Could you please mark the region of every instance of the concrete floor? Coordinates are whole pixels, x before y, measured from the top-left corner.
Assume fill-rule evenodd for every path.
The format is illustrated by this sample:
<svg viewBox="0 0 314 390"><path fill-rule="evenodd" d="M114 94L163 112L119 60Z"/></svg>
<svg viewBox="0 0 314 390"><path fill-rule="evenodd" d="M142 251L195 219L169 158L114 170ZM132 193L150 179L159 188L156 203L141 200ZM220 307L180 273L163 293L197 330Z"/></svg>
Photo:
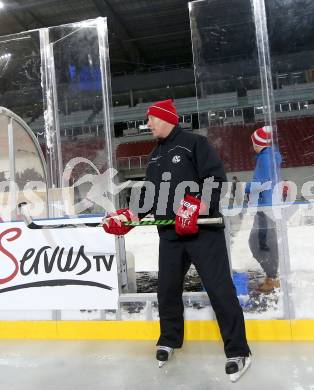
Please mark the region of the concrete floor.
<svg viewBox="0 0 314 390"><path fill-rule="evenodd" d="M155 346L153 342L112 341L13 341L1 340L0 345L0 389L17 390L126 390L168 390L219 390L223 389L260 390L314 390L314 343L258 342L250 343L253 355L252 365L248 372L235 384L230 383L224 372L225 357L222 352L222 344L218 342L186 342L182 350L176 351L171 362L159 370L154 357Z"/></svg>

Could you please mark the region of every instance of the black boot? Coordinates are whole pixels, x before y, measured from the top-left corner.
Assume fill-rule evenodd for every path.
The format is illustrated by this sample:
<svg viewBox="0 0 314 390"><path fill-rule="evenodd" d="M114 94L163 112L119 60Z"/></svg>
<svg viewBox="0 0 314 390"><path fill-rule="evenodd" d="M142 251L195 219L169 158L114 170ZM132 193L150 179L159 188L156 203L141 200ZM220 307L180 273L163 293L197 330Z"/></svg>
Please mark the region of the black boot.
<svg viewBox="0 0 314 390"><path fill-rule="evenodd" d="M232 382L236 382L246 371L249 367L251 363L251 359L250 356L241 356L243 357L238 357L228 358L225 367L226 374L228 374L231 381Z"/></svg>
<svg viewBox="0 0 314 390"><path fill-rule="evenodd" d="M157 346L156 357L156 358L159 362L159 367L161 367L169 360L173 353L174 349L170 347L164 346Z"/></svg>

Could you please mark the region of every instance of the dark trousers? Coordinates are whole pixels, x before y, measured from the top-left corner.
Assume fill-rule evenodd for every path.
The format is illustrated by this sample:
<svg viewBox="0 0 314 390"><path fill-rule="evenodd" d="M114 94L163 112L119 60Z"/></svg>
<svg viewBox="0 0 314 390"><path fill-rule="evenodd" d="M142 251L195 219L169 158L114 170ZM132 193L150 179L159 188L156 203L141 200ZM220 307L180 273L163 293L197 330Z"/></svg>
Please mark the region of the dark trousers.
<svg viewBox="0 0 314 390"><path fill-rule="evenodd" d="M263 212L257 212L254 218L253 228L252 228L249 239L249 246L253 256L260 264L267 277L276 278L278 275L278 268L279 262L278 247L276 227L275 223Z"/></svg>
<svg viewBox="0 0 314 390"><path fill-rule="evenodd" d="M184 277L190 265L191 258L205 288L216 316L224 344L225 353L227 357L246 356L250 353L246 338L244 319L242 309L239 303L230 273L228 258L224 234L222 230L204 231L195 236L185 236L172 241L160 238L159 255L158 298L161 334L157 344L177 348L182 346L184 335L184 320L183 315L184 309L182 298Z"/></svg>

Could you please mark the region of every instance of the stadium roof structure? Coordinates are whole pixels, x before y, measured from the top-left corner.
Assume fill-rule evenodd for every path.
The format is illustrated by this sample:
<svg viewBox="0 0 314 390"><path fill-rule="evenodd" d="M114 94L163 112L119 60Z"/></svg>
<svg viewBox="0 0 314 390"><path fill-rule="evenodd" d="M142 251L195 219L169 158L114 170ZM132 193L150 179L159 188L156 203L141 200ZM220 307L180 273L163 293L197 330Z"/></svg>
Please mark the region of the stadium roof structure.
<svg viewBox="0 0 314 390"><path fill-rule="evenodd" d="M111 70L113 74L119 74L152 70L156 67L167 68L173 65L190 68L192 63L192 52L188 5L188 0L2 0L4 6L0 11L0 36L45 27L55 26L103 16L108 17Z"/></svg>

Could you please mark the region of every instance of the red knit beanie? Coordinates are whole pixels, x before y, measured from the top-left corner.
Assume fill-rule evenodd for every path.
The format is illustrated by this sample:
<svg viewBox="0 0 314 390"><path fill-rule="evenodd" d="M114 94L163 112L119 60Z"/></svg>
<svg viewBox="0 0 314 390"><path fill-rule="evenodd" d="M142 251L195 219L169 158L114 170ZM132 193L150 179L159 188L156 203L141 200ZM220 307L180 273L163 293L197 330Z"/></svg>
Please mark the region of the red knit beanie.
<svg viewBox="0 0 314 390"><path fill-rule="evenodd" d="M272 127L270 126L265 126L261 128L259 128L253 132L252 136L251 134L252 142L256 145L262 147L266 147L271 146L272 142Z"/></svg>
<svg viewBox="0 0 314 390"><path fill-rule="evenodd" d="M147 118L149 115L157 117L171 124L176 125L179 123L179 117L178 117L176 108L173 103L171 99L167 99L167 100L160 101L154 104L148 108L147 113Z"/></svg>

